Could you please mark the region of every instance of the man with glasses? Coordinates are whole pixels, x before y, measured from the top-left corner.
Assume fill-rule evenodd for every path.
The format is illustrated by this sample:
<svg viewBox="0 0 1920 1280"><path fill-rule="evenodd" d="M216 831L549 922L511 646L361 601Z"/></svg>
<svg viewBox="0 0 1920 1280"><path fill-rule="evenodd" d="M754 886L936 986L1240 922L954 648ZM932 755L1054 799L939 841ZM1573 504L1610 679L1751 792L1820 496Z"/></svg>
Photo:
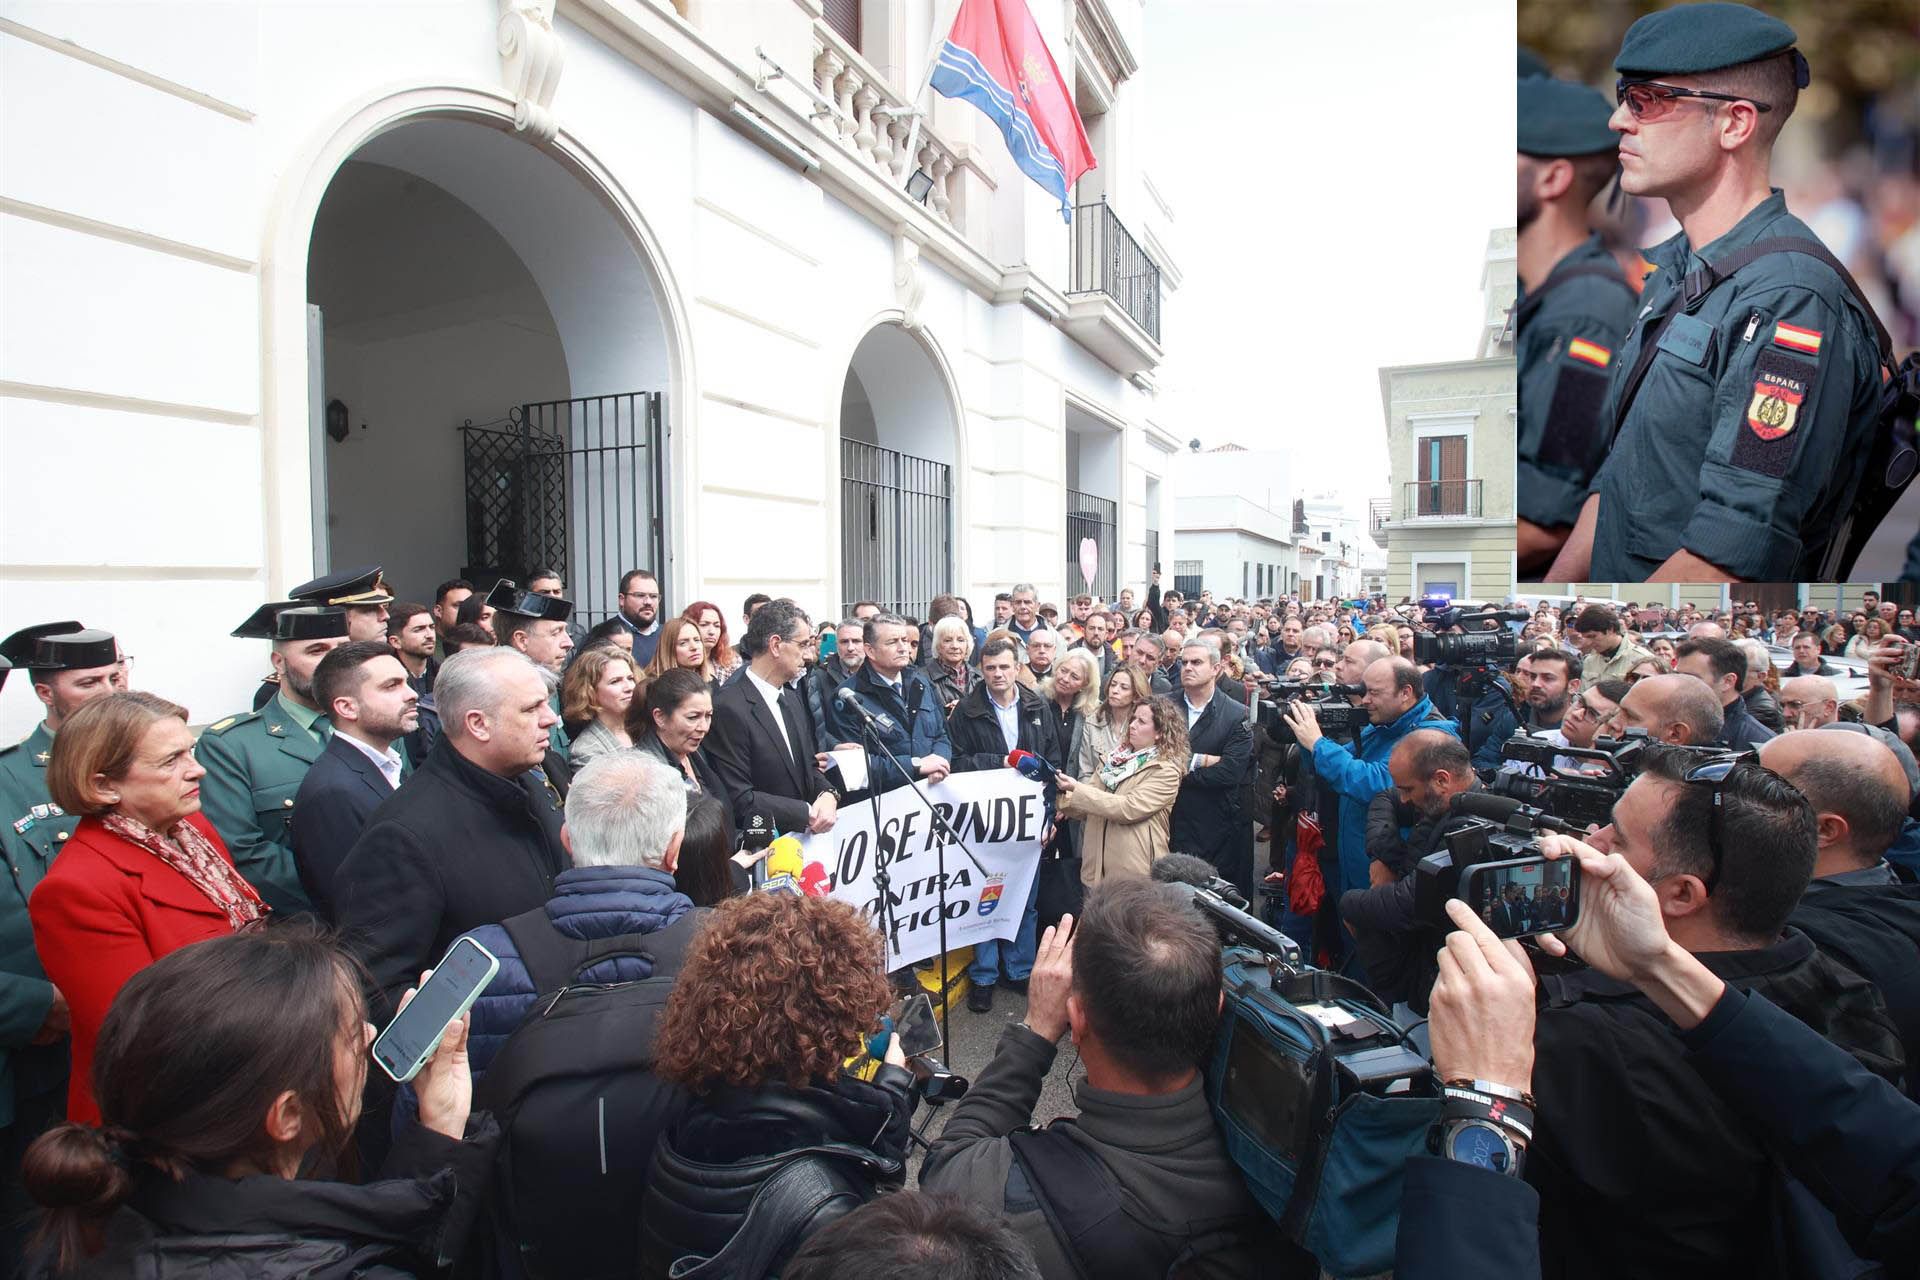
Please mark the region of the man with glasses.
<svg viewBox="0 0 1920 1280"><path fill-rule="evenodd" d="M1610 104L1590 88L1541 76L1521 79L1518 89L1518 208L1517 269L1522 292L1513 309L1520 388L1517 467L1519 504L1517 548L1519 574L1526 580L1549 566L1577 517L1608 440L1599 419L1613 355L1632 320L1638 297L1590 224L1588 207L1617 174L1617 139L1608 126Z"/></svg>
<svg viewBox="0 0 1920 1280"><path fill-rule="evenodd" d="M1836 262L1769 183L1770 153L1809 76L1792 27L1742 4L1683 4L1644 16L1629 28L1615 62L1623 191L1667 200L1682 231L1646 253L1654 264L1637 321L1614 358L1601 423L1614 434L1612 447L1548 581L1809 581L1826 577L1822 563L1865 475L1881 386L1879 324Z"/></svg>
<svg viewBox="0 0 1920 1280"><path fill-rule="evenodd" d="M704 748L732 803L736 828L745 832L757 815L764 829L815 834L831 829L837 817L838 797L825 775L826 760L817 747L803 691L797 686L805 669L806 642L812 633L809 617L790 601L771 601L757 608L739 644L746 665L744 678L725 684L713 698L713 723Z"/></svg>
<svg viewBox="0 0 1920 1280"><path fill-rule="evenodd" d="M1547 995L1535 1028L1537 1113L1554 1119L1535 1131L1524 1175L1539 1192L1542 1272L1553 1276L1762 1275L1776 1262L1773 1154L1693 1072L1671 1022L1635 988L1592 969L1546 979ZM1745 758L1702 761L1700 753L1656 750L1644 753L1642 771L1613 807L1613 821L1593 842L1620 855L1652 886L1670 937L1734 989L1759 992L1891 1081L1902 1072L1903 1054L1894 1028L1871 985L1817 950L1807 936L1784 928L1814 873L1818 835L1815 813L1800 790Z"/></svg>
<svg viewBox="0 0 1920 1280"><path fill-rule="evenodd" d="M658 644L662 598L659 582L650 571L643 569L628 570L621 579L618 607L618 616L632 634L632 653L636 667L643 668L652 661Z"/></svg>

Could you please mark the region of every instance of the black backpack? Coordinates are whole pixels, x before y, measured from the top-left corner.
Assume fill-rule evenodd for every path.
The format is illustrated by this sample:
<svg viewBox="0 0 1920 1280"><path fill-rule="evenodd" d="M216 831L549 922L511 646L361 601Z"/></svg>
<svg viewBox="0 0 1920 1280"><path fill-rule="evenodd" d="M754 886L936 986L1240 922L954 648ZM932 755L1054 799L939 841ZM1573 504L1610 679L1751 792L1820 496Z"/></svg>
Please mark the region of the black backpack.
<svg viewBox="0 0 1920 1280"><path fill-rule="evenodd" d="M1144 1219L1128 1207L1113 1176L1097 1156L1066 1132L1072 1121L1063 1119L1049 1127L1016 1130L1008 1136L1014 1160L1008 1174L1021 1174L1079 1280L1105 1280L1109 1277L1182 1277L1196 1260L1237 1248L1253 1248L1272 1260L1281 1243L1271 1223L1259 1218L1220 1216L1175 1222Z"/></svg>
<svg viewBox="0 0 1920 1280"><path fill-rule="evenodd" d="M689 1094L652 1076L654 1029L704 912L695 909L660 931L582 942L558 933L542 907L503 922L541 997L497 1053L475 1092L474 1108L492 1111L503 1132L489 1212L494 1252L506 1274L586 1280L634 1275L639 1251L635 1228L657 1138L687 1110ZM581 973L615 957L646 957L653 962L653 975L641 981L602 985L579 982Z"/></svg>

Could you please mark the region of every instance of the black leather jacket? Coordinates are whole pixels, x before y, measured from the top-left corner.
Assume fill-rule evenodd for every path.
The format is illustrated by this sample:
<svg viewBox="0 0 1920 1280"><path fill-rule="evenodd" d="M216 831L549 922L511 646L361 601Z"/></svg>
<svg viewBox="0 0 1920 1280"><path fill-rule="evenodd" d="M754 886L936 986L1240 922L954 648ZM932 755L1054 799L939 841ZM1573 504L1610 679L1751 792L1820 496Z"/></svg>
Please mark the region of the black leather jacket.
<svg viewBox="0 0 1920 1280"><path fill-rule="evenodd" d="M852 1180L847 1192L795 1231L786 1250L771 1262L775 1271L804 1238L868 1199L880 1186L902 1187L913 1105L910 1074L901 1068L882 1066L871 1084L848 1075L796 1089L774 1081L752 1088L721 1086L700 1098L658 1145L642 1207L640 1276L648 1280L665 1277L676 1259L717 1255L736 1234L759 1188L798 1154L810 1150L827 1151L837 1175Z"/></svg>

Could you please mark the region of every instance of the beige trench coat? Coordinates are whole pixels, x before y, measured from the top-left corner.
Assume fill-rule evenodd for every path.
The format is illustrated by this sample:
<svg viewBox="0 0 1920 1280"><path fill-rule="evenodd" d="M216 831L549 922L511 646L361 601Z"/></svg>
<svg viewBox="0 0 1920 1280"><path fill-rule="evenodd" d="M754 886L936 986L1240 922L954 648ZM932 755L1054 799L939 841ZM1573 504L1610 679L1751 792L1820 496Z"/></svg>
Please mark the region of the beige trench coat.
<svg viewBox="0 0 1920 1280"><path fill-rule="evenodd" d="M1062 796L1059 815L1086 819L1081 846L1081 879L1088 888L1113 875L1148 876L1153 863L1169 851L1169 821L1183 775L1172 761L1155 760L1121 782L1116 793L1106 791L1096 770L1089 779Z"/></svg>

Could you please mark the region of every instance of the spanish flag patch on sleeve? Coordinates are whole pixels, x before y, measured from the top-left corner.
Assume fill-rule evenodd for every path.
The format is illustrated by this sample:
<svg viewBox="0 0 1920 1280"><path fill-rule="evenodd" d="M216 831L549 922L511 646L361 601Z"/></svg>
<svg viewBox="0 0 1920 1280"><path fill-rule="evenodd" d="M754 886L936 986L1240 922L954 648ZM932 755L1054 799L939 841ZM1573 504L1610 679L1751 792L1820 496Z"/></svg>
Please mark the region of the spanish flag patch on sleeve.
<svg viewBox="0 0 1920 1280"><path fill-rule="evenodd" d="M1782 322L1776 325L1774 341L1783 346L1799 351L1811 354L1818 354L1823 336L1820 331L1805 329Z"/></svg>
<svg viewBox="0 0 1920 1280"><path fill-rule="evenodd" d="M1586 340L1575 338L1570 341L1565 351L1569 357L1581 360L1602 369L1608 367L1611 357L1610 349Z"/></svg>

